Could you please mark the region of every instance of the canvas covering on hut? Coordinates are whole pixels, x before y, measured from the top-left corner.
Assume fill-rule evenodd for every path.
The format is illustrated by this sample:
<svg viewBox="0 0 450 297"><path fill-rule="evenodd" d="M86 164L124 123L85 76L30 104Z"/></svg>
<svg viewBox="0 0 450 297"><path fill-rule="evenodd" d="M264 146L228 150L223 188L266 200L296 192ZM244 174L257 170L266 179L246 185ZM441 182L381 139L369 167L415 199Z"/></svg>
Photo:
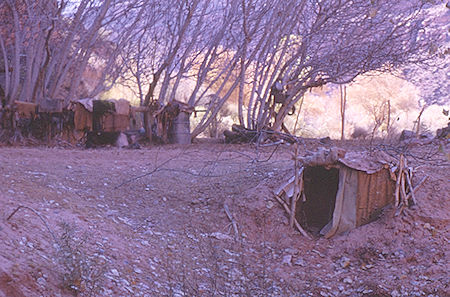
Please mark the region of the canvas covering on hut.
<svg viewBox="0 0 450 297"><path fill-rule="evenodd" d="M93 128L93 118L92 114L93 110L93 99L89 98L85 98L87 99L82 99L75 101L71 103L71 108L74 112L74 123L76 131L91 131Z"/></svg>
<svg viewBox="0 0 450 297"><path fill-rule="evenodd" d="M37 109L37 104L29 102L15 101L15 106L18 117L22 119L31 119L35 117Z"/></svg>
<svg viewBox="0 0 450 297"><path fill-rule="evenodd" d="M311 156L299 159L303 166L299 168L297 190L301 194L297 202L296 218L302 226L309 230L314 226L326 238L345 232L372 221L381 211L384 207L395 202L396 181L395 180L396 160L381 151L372 153L364 152L348 152L338 149L327 150L323 149ZM293 199L296 186L294 176L279 188L275 193L278 199L283 199L287 205Z"/></svg>
<svg viewBox="0 0 450 297"><path fill-rule="evenodd" d="M91 98L85 98L87 99L82 99L72 102L72 108L74 111L74 119L75 129L79 131L85 131L100 130L107 132L126 131L129 127L129 122L130 106L129 101L124 99L103 101L104 100L95 100Z"/></svg>
<svg viewBox="0 0 450 297"><path fill-rule="evenodd" d="M130 105L128 100L122 99L117 100L110 100L115 106L115 112L106 114L103 116L102 121L103 131L107 132L124 131L129 129L130 117Z"/></svg>

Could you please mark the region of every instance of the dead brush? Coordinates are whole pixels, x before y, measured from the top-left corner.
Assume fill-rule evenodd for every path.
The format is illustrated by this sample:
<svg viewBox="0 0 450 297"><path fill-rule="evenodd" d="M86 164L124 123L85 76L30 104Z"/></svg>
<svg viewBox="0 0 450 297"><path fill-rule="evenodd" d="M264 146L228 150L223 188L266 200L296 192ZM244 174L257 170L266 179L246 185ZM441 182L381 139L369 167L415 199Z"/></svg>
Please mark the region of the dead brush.
<svg viewBox="0 0 450 297"><path fill-rule="evenodd" d="M107 269L106 262L100 258L98 254L91 254L86 246L87 234L83 233L79 238L77 235L75 226L69 224L65 222L60 224L62 232L58 240L58 247L56 254L57 263L62 266L61 283L63 288L71 291L74 295L89 296L97 296L102 287Z"/></svg>
<svg viewBox="0 0 450 297"><path fill-rule="evenodd" d="M28 210L35 214L42 222L52 237L54 242L53 246L54 248L53 261L62 266L61 279L61 284L62 288L71 291L75 296L79 295L84 296L97 296L105 279L105 274L108 268L106 261L101 258L99 254L91 254L86 245L87 233L83 233L81 237L77 237L76 227L66 222L59 223L62 230L61 235L57 237L41 214L31 207L20 205L6 218L8 222L20 209Z"/></svg>

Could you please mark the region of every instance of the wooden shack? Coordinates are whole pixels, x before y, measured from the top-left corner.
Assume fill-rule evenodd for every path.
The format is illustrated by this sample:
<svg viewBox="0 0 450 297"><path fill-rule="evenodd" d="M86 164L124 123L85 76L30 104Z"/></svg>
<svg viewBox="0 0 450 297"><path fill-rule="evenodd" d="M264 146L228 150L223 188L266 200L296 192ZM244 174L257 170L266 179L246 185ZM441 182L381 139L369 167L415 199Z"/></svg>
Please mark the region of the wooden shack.
<svg viewBox="0 0 450 297"><path fill-rule="evenodd" d="M130 102L124 99L114 100L95 100L91 98L86 99L82 99L72 102L71 108L74 112L74 119L75 129L78 131L83 131L87 132L91 131L114 132L122 132L128 130L130 119Z"/></svg>
<svg viewBox="0 0 450 297"><path fill-rule="evenodd" d="M395 172L398 168L396 160L392 158L382 151L370 153L366 152L346 152L338 149L330 150L323 149L313 155L299 159L301 163L297 176L292 177L275 192L278 200L286 205L295 202L296 206L289 209L295 209L295 219L303 229L314 234L319 234L329 238L333 236L350 230L370 222L378 217L384 207L396 202L396 176ZM298 193L297 198L292 198Z"/></svg>
<svg viewBox="0 0 450 297"><path fill-rule="evenodd" d="M14 103L14 107L16 112L19 119L32 119L36 116L37 112L37 104L29 102L15 101Z"/></svg>

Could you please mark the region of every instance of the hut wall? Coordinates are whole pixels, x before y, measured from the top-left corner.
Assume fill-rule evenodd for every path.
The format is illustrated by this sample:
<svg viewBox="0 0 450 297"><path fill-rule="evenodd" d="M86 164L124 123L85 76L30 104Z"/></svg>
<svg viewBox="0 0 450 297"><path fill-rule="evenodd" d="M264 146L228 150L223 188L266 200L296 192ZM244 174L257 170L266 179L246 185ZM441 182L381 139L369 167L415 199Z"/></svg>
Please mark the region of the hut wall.
<svg viewBox="0 0 450 297"><path fill-rule="evenodd" d="M92 113L85 109L85 108L82 104L76 103L75 106L74 117L74 121L75 129L78 131L88 131L92 130L93 126L93 118Z"/></svg>
<svg viewBox="0 0 450 297"><path fill-rule="evenodd" d="M104 132L110 132L123 131L128 130L129 126L129 117L127 113L127 115L117 114L108 114L103 116L102 123L102 127Z"/></svg>
<svg viewBox="0 0 450 297"><path fill-rule="evenodd" d="M357 186L357 171L351 169L342 165L339 171L339 186L336 198L335 208L331 222L322 229L320 233L327 238L329 238L335 235L352 229L356 227L356 210Z"/></svg>
<svg viewBox="0 0 450 297"><path fill-rule="evenodd" d="M39 112L54 113L62 113L63 109L63 100L51 99L46 98L41 101L39 105Z"/></svg>
<svg viewBox="0 0 450 297"><path fill-rule="evenodd" d="M380 213L381 209L389 204L394 202L394 194L395 186L394 182L390 179L390 175L388 169L383 169L376 173L368 174L364 172L358 171L358 190L356 202L356 226L360 226L373 220Z"/></svg>
<svg viewBox="0 0 450 297"><path fill-rule="evenodd" d="M339 188L336 197L336 203L332 221L322 229L321 234L328 238L365 224L373 220L381 211L383 207L393 202L395 185L391 178L388 170L384 169L372 174L368 174L365 172L352 169L341 165L340 172Z"/></svg>
<svg viewBox="0 0 450 297"><path fill-rule="evenodd" d="M34 103L27 102L15 101L16 108L19 118L24 119L30 119L34 117L36 113L37 107L38 106Z"/></svg>

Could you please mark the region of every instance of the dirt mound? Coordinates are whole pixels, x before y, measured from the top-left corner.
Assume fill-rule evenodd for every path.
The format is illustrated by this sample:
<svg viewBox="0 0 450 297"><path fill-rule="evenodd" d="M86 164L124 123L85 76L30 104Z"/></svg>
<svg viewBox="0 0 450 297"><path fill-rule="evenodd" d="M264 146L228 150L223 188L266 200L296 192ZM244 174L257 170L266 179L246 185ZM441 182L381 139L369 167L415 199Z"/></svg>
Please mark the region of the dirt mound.
<svg viewBox="0 0 450 297"><path fill-rule="evenodd" d="M449 296L448 262L450 206L449 163L433 144L415 149L410 156L410 164L417 168L413 183L418 183L426 174L429 178L417 193L418 207L406 211L405 215L394 217L394 209L386 209L378 220L330 240L322 238L306 239L289 227L284 211L273 197L273 191L292 173L291 146L257 148L247 145L202 144L184 147L176 146L155 147L139 150L100 149L94 150L31 148L3 148L0 153L0 206L0 296L71 296L75 293L84 296L377 296ZM21 209L9 220L5 219L20 205L30 207ZM303 153L315 148L315 142L303 146ZM350 143L342 143L347 150L362 148Z"/></svg>

